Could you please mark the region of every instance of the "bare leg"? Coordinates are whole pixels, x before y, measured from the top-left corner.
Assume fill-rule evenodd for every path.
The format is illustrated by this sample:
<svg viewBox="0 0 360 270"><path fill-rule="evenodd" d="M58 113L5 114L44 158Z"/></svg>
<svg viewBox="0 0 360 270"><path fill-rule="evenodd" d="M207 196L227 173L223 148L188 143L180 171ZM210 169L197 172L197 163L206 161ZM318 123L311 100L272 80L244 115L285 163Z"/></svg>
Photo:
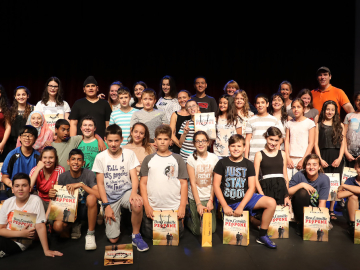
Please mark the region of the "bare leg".
<svg viewBox="0 0 360 270"><path fill-rule="evenodd" d="M86 199L88 219L88 230L90 231L94 231L95 229L96 222L97 216L97 199L94 195L90 194L89 194Z"/></svg>
<svg viewBox="0 0 360 270"><path fill-rule="evenodd" d="M60 221L54 221L53 228L54 231L60 235L60 237L69 238L70 236L70 232L72 225L69 223L64 222Z"/></svg>
<svg viewBox="0 0 360 270"><path fill-rule="evenodd" d="M348 203L347 205L349 216L350 221L353 222L355 221L355 211L359 209L359 205L358 196L354 195L350 195L352 196L348 197Z"/></svg>
<svg viewBox="0 0 360 270"><path fill-rule="evenodd" d="M133 204L134 205L131 205L132 212L131 215L131 220L133 229L133 233L134 235L140 233L140 228L142 220L143 214L143 206L137 206Z"/></svg>
<svg viewBox="0 0 360 270"><path fill-rule="evenodd" d="M273 198L265 196L264 196L260 199L259 199L254 208L255 209L264 209L263 215L262 216L260 228L266 230L267 230L272 219L276 208L276 202Z"/></svg>

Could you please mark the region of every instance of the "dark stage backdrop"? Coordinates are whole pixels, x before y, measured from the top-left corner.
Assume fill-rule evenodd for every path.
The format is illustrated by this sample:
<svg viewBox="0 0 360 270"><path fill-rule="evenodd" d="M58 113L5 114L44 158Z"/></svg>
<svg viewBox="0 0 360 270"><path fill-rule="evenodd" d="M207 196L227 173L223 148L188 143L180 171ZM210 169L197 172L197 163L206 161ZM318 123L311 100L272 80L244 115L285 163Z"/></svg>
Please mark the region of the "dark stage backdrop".
<svg viewBox="0 0 360 270"><path fill-rule="evenodd" d="M79 1L67 7L62 2L50 3L45 6L34 6L34 3L3 0L0 5L1 54L0 59L0 82L12 98L12 91L19 85L26 85L32 93L30 101L33 105L40 100L46 79L51 76L59 77L65 90L64 97L71 107L76 100L83 97L82 84L88 75L93 75L98 80L100 91L107 94L110 83L118 79L131 89L135 81L142 80L158 92L160 79L166 74L174 77L178 90L187 89L194 93L193 79L200 74L208 79L208 94L218 99L226 82L232 79L236 80L242 89L246 90L252 103L256 94L261 92L270 95L277 91L280 81L289 80L293 85L295 94L303 88L314 89L317 85L315 73L320 66L328 66L333 73L332 84L343 89L351 97L354 90L354 57L355 1L337 1L335 5L319 1L305 2L299 1L283 6L275 6L271 3L263 5L262 1L235 7L230 5L221 7L189 6L153 11L150 7L134 8L103 6L98 3L91 6L85 1Z"/></svg>

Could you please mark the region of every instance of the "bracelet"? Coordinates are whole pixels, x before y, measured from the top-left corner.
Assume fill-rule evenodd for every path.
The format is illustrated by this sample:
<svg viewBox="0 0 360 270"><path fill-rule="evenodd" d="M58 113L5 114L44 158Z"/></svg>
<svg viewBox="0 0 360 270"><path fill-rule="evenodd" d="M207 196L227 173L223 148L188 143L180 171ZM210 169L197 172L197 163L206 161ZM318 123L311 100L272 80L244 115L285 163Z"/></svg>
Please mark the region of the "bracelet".
<svg viewBox="0 0 360 270"><path fill-rule="evenodd" d="M208 199L212 202L214 201L212 199Z"/></svg>
<svg viewBox="0 0 360 270"><path fill-rule="evenodd" d="M104 209L109 205L111 204L109 203L102 203L102 205L104 208Z"/></svg>
<svg viewBox="0 0 360 270"><path fill-rule="evenodd" d="M202 203L200 202L196 204L196 207Z"/></svg>

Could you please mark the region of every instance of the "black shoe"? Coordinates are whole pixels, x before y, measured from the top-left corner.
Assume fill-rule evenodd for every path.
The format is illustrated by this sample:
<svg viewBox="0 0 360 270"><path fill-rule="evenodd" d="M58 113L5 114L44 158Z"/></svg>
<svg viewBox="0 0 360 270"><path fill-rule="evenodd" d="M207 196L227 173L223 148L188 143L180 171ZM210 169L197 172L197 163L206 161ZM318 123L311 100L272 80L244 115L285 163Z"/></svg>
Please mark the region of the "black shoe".
<svg viewBox="0 0 360 270"><path fill-rule="evenodd" d="M301 223L300 223L296 224L296 226L295 231L296 229L296 234L302 237L303 237L303 224Z"/></svg>
<svg viewBox="0 0 360 270"><path fill-rule="evenodd" d="M350 225L347 230L351 238L354 238L355 226Z"/></svg>

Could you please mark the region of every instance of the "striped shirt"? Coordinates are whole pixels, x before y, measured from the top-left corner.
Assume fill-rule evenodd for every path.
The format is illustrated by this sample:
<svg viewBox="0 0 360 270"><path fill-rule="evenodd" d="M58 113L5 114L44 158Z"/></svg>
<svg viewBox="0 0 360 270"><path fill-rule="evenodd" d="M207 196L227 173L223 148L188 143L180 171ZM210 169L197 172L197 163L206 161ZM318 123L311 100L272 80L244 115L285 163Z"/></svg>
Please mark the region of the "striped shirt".
<svg viewBox="0 0 360 270"><path fill-rule="evenodd" d="M184 129L186 125L187 122L189 121L189 131L186 135L185 139L182 145L180 152L181 157L184 159L184 160L186 164L187 159L196 149L193 143L193 137L195 133L194 124L193 120L192 120L187 120L183 122L178 133L182 135L184 133Z"/></svg>
<svg viewBox="0 0 360 270"><path fill-rule="evenodd" d="M131 118L134 112L135 112L139 110L133 108L128 112L124 112L120 109L112 112L110 116L109 126L110 125L115 124L121 127L122 131L122 134L124 139L120 146L125 146L128 142L130 134L130 124Z"/></svg>
<svg viewBox="0 0 360 270"><path fill-rule="evenodd" d="M252 134L252 139L251 137L250 145L249 160L254 161L255 154L260 151L264 149L266 144L266 140L264 136L263 135L267 130L270 127L274 126L278 128L279 128L283 135L284 137L285 132L283 126L279 122L276 117L273 116L269 114L266 116L260 117L257 115L255 115L249 119L246 128L246 134Z"/></svg>

